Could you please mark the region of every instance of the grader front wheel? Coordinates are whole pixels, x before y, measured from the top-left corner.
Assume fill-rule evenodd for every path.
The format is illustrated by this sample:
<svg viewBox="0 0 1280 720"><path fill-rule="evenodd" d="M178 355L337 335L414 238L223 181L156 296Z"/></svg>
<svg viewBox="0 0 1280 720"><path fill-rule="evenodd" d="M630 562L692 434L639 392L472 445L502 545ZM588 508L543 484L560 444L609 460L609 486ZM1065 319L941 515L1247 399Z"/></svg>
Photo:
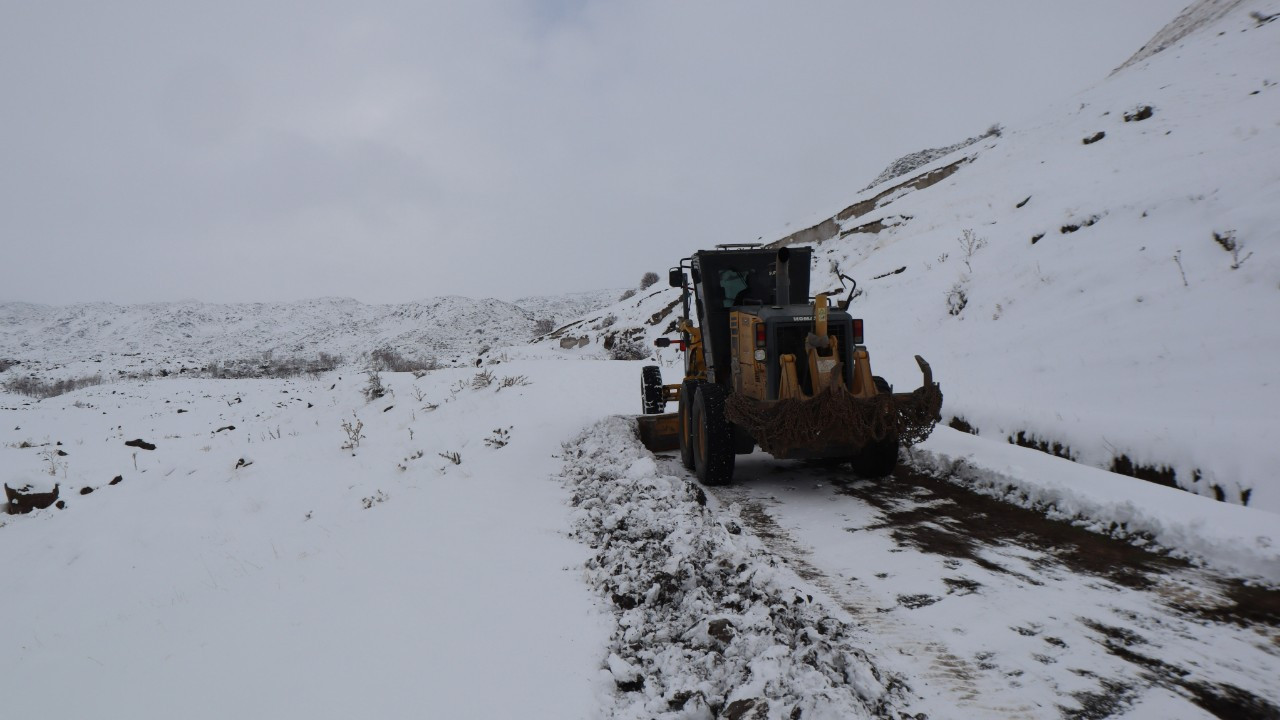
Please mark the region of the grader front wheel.
<svg viewBox="0 0 1280 720"><path fill-rule="evenodd" d="M661 370L659 366L654 365L642 367L642 401L644 415L662 414L665 406Z"/></svg>

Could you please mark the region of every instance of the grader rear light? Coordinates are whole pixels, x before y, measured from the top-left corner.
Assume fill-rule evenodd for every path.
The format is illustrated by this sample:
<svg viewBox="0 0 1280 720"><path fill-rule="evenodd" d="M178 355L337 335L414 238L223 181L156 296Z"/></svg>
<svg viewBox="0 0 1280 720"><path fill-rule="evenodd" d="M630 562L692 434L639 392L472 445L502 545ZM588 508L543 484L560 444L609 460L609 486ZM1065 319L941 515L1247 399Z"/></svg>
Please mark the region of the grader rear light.
<svg viewBox="0 0 1280 720"><path fill-rule="evenodd" d="M766 344L766 327L764 323L758 323L756 326L755 336L756 348L764 348Z"/></svg>
<svg viewBox="0 0 1280 720"><path fill-rule="evenodd" d="M856 345L860 345L864 343L863 320L859 318L860 319L853 319L853 333L852 342Z"/></svg>

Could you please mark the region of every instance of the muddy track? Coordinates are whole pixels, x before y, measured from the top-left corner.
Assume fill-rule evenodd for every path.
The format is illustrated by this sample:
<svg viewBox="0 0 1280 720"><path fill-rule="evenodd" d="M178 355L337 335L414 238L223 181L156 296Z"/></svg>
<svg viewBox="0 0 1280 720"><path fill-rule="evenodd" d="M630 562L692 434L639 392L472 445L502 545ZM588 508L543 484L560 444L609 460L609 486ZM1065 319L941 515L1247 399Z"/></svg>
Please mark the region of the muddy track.
<svg viewBox="0 0 1280 720"><path fill-rule="evenodd" d="M886 517L883 527L892 528L895 538L924 552L967 558L1002 573L1010 570L983 561L978 552L981 547L1018 546L1037 550L1046 556L1036 564L1049 567L1057 563L1078 574L1096 576L1134 590L1153 590L1166 600L1168 609L1211 621L1269 630L1274 642L1280 650L1280 590L1251 586L1242 581L1199 569L1184 560L1157 553L1102 535L1064 521L1047 519L1042 514L980 495L946 481L900 468L892 483L878 484L837 479L839 492L877 507ZM1195 591L1170 582L1171 575L1196 575L1205 586ZM907 495L918 499L923 492L944 502L902 507Z"/></svg>
<svg viewBox="0 0 1280 720"><path fill-rule="evenodd" d="M734 486L710 489L722 505L735 508L745 525L798 574L828 595L857 621L865 641L884 657L901 661L896 668L923 695L930 717L958 716L1100 718L1120 715L1139 705L1197 717L1280 719L1280 591L1258 587L970 491L939 478L900 469L895 477L871 483L842 471L781 462L757 455L741 458Z"/></svg>
<svg viewBox="0 0 1280 720"><path fill-rule="evenodd" d="M973 683L974 669L962 658L950 653L941 644L933 642L917 643L910 639L876 609L850 602L848 589L840 587L830 578L806 559L806 554L764 509L762 505L749 499L736 498L741 505L741 515L756 535L800 576L816 585L838 601L845 610L861 621L862 626L874 628L876 639L882 641L891 638L898 652L911 652L930 659L929 671L923 678L931 684L944 684L950 687L962 707L968 712L986 717L1024 717L1034 709L1027 706L1010 707L980 700L981 690ZM733 490L717 487L714 492L728 499L733 497ZM908 597L905 602L909 607L914 600ZM926 598L916 598L921 602L929 603Z"/></svg>

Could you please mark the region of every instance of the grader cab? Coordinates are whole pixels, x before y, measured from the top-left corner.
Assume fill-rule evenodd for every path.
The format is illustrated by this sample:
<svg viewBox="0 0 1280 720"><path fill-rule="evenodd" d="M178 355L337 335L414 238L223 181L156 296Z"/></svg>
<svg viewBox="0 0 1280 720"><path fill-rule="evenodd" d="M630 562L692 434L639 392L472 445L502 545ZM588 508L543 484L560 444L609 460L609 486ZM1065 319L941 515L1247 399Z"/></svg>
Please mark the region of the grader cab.
<svg viewBox="0 0 1280 720"><path fill-rule="evenodd" d="M924 440L938 421L943 396L927 362L916 356L924 378L921 387L909 393L895 393L884 379L872 373L861 320L846 311L854 293L834 308L825 293L809 298L811 248L764 249L753 245L724 245L695 253L670 271L670 285L682 289L682 314L677 323L679 338L659 338L658 346L676 346L684 351L684 380L678 385L663 385L659 367L650 365L641 371L645 415L640 418L641 439L653 450L679 449L683 463L708 485L731 482L736 454L751 453L756 446L778 458L821 459L850 462L861 477L884 477L895 469L899 448ZM677 413L661 414L668 401L678 403Z"/></svg>

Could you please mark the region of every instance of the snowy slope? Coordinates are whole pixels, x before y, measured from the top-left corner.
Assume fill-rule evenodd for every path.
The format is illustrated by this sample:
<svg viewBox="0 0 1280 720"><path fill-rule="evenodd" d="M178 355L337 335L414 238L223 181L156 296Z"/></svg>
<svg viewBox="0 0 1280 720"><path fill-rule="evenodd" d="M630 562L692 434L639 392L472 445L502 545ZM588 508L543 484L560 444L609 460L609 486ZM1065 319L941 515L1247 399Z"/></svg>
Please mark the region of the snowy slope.
<svg viewBox="0 0 1280 720"><path fill-rule="evenodd" d="M1200 494L1280 512L1280 450L1274 441L1280 394L1269 359L1280 351L1280 121L1280 23L1257 20L1280 13L1280 3L1261 0L1242 4L1197 3L1159 36L1166 49L1136 61L1078 96L909 174L872 188L825 222L791 236L816 247L814 289L839 290L835 269L857 278L862 292L851 309L865 319L874 369L901 388L919 383L912 355L929 359L945 393L944 419L960 417L986 438L1041 442L1081 462L1105 468L1130 464ZM671 316L654 320L677 296L666 290L605 309L548 341L577 338L565 352L600 354L609 337L628 332L651 339L667 328ZM972 232L972 251L965 251L965 231ZM611 314L617 321L595 330Z"/></svg>
<svg viewBox="0 0 1280 720"><path fill-rule="evenodd" d="M1226 15L1243 5L1246 0L1201 0L1190 5L1185 9L1115 71L1123 69L1171 46L1194 31L1216 22Z"/></svg>

